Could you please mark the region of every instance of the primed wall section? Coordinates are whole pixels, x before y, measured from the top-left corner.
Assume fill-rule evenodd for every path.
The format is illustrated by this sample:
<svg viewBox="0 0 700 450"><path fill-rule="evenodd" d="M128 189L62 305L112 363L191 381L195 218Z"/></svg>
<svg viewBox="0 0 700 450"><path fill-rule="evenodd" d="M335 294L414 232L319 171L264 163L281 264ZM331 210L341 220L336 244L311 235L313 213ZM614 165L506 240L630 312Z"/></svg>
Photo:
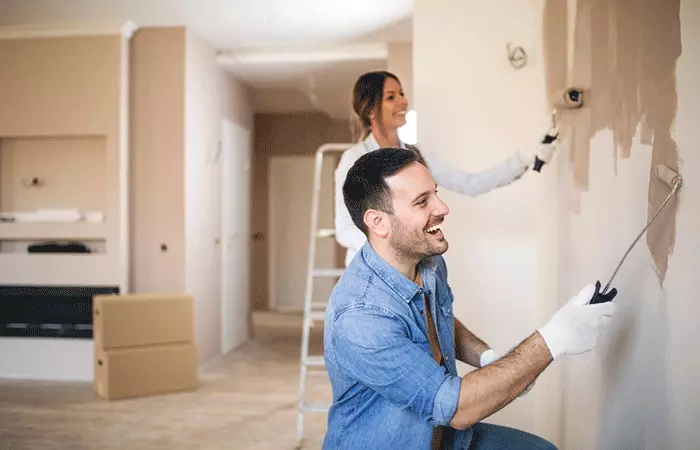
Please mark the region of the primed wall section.
<svg viewBox="0 0 700 450"><path fill-rule="evenodd" d="M679 168L686 181L679 195L675 227L675 247L661 288L653 255L643 241L634 249L616 278L618 313L594 352L561 358L538 379L532 392L489 419L543 435L564 449L657 448L693 449L700 439L700 389L696 380L700 377L698 321L700 290L696 269L700 266L700 203L692 200L700 194L700 154L696 150L700 137L697 119L700 115L700 27L700 4L683 0L679 12L682 53L676 62L675 81L678 105L669 137L677 143ZM602 128L592 135L567 133L555 158L539 175L528 174L518 183L474 200L442 192L452 209L444 227L451 246L446 256L456 299L455 312L471 328L502 352L549 319L551 315L586 283L600 279L605 283L625 250L648 219L650 187L666 192L650 176L657 150L642 127L632 124L628 151L615 151L614 142L620 142L606 126L605 118L587 111L569 119ZM416 106L420 112L419 145L440 153L447 159L464 168L477 169L497 161L519 145L535 142L548 125L547 85L558 80L586 80L588 73L606 69L562 51L542 54L543 1L477 2L416 0L414 12L415 84ZM558 30L569 38L567 48L585 52L587 38L597 31L580 26L586 15L576 16L577 3L570 1L565 15L579 30ZM655 12L652 2L615 2L634 9L637 19L660 21L670 40L677 25L666 13ZM507 41L522 45L528 53L529 65L517 72L507 64L505 49ZM617 43L618 54L627 56L639 48L635 41ZM571 60L562 67L543 66L552 54ZM675 223L661 216L657 225L662 233L670 232ZM656 100L673 104L675 100L668 90L659 90ZM590 149L589 157L580 158L581 143ZM622 77L618 88L630 88ZM672 57L675 48L667 48L666 56ZM664 51L643 46L641 51ZM455 143L466 143L456 152Z"/></svg>

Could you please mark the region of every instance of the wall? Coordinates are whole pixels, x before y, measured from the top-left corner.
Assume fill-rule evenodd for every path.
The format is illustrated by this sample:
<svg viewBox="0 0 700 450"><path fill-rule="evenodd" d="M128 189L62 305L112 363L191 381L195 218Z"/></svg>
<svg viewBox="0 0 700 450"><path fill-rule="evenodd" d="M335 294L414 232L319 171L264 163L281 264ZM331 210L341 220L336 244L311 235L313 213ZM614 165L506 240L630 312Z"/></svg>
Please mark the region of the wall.
<svg viewBox="0 0 700 450"><path fill-rule="evenodd" d="M413 99L413 46L411 42L389 42L388 47L387 70L397 76L401 81L403 90L409 103L409 109L413 107L412 103Z"/></svg>
<svg viewBox="0 0 700 450"><path fill-rule="evenodd" d="M700 114L700 91L696 88L700 66L700 5L696 2L592 2L580 0L568 3L569 79L591 87L591 99L586 110L572 116L569 145L558 169L560 177L556 185L563 195L556 204L560 227L558 254L560 295L597 276L605 283L630 243L671 190L651 175L654 165L663 163L679 169L685 180L682 188L630 254L613 283L619 290L617 315L596 352L565 361L564 446L571 449L598 448L696 449L700 433L700 417L696 411L700 400L700 364L691 355L697 354L700 345L696 322L700 314L700 284L695 275L700 264L700 208L694 197L700 194L697 119ZM546 65L567 65L563 60L547 56Z"/></svg>
<svg viewBox="0 0 700 450"><path fill-rule="evenodd" d="M348 122L331 119L321 113L301 113L297 114L256 114L254 121L254 152L252 174L253 185L251 194L252 220L251 232L255 237L251 247L251 310L268 310L268 243L266 239L268 231L268 165L270 157L276 155L313 155L322 144L333 142L351 142L351 135ZM309 203L311 200L311 193L309 193Z"/></svg>
<svg viewBox="0 0 700 450"><path fill-rule="evenodd" d="M185 283L187 291L195 297L195 338L199 347L200 361L205 361L219 354L220 350L221 296L221 249L219 244L221 225L221 159L217 158L221 133L221 121L225 117L247 129L253 125L251 99L248 88L236 80L216 65L216 52L214 48L191 30L187 30L185 45L185 197ZM249 220L249 211L241 211L241 220Z"/></svg>
<svg viewBox="0 0 700 450"><path fill-rule="evenodd" d="M539 174L528 173L517 183L472 200L442 191L452 210L445 228L451 246L446 256L456 299L455 313L499 351L505 351L538 327L585 284L600 278L603 284L666 190L649 176L655 163L677 164L686 180L675 205L660 217L652 232L635 247L616 278L618 313L594 352L557 360L538 380L533 391L488 419L544 435L564 449L617 448L695 448L700 433L698 364L691 355L697 354L700 285L691 275L700 264L700 212L692 197L698 193L697 117L700 113L700 94L696 86L700 65L699 5L695 2L667 2L567 2L524 2L434 2L418 0L414 8L414 71L415 107L420 110L419 143L460 167L477 170L500 160L520 145L534 143L548 126L548 92L557 83L579 83L589 88L590 101L583 110L563 115L563 141L554 161ZM505 49L508 41L526 48L529 64L518 71L508 65ZM665 242L667 265L665 274L655 249L657 242ZM613 50L618 60L602 58L600 47ZM557 39L570 43L561 50L550 46ZM677 161L672 158L674 141L677 146ZM605 43L607 36L619 37L615 42ZM614 32L610 22L623 27Z"/></svg>
<svg viewBox="0 0 700 450"><path fill-rule="evenodd" d="M534 146L547 129L548 121L543 95L541 68L533 64L518 70L511 67L506 57L506 43L511 40L528 49L536 48L539 38L540 12L525 1L467 2L455 0L438 3L418 0L414 7L414 105L420 116L418 146L442 156L445 161L465 171L478 171L500 162L523 146ZM440 194L452 209L443 229L450 244L446 257L451 284L455 297L455 313L465 325L503 354L531 333L542 321L538 296L538 211L543 179L554 175L548 166L539 174L530 171L515 183L474 198L454 194L443 189ZM540 378L535 389L493 416L488 420L532 431L538 429L538 418L535 414L540 393L549 393L549 381ZM468 370L468 366L460 365L461 372Z"/></svg>
<svg viewBox="0 0 700 450"><path fill-rule="evenodd" d="M154 292L170 292L179 293L185 291L185 206L183 201L185 190L184 146L185 108L185 28L150 28L138 30L132 39L131 72L132 84L130 100L131 106L131 154L130 175L132 251L131 272L132 290L139 293ZM168 247L164 252L162 245Z"/></svg>
<svg viewBox="0 0 700 450"><path fill-rule="evenodd" d="M4 149L14 147L16 151L44 150L45 138L64 144L68 138L99 140L98 151L103 154L101 171L107 176L102 181L104 199L99 206L104 213L104 226L91 233L106 241L106 254L88 256L72 255L1 255L0 260L0 276L2 283L92 284L128 286L128 273L124 268L128 258L126 226L122 226L128 216L126 205L127 183L125 162L128 158L126 148L126 98L128 83L125 60L128 55L128 39L120 36L120 30L114 29L110 35L94 36L0 39L0 132ZM3 362L1 376L24 378L52 378L91 379L93 366L90 342L58 339L24 339L2 338L0 342L0 358ZM64 235L87 232L89 224L76 224L58 234ZM55 197L48 195L41 200L57 201L72 188L63 185ZM54 230L48 225L31 228L51 234ZM19 203L14 199L14 207L31 207L39 204ZM69 172L58 166L49 167L64 176ZM51 186L52 179L47 175L46 192L57 185ZM80 201L97 202L82 194ZM25 158L28 167L35 163ZM88 182L82 189L91 189Z"/></svg>

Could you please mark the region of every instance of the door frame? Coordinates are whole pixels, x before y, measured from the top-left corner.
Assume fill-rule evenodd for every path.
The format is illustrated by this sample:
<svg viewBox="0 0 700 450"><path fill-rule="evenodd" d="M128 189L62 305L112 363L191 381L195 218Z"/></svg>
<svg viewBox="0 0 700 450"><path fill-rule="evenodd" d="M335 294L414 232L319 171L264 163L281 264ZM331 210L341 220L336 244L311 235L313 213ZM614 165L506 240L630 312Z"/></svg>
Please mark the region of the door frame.
<svg viewBox="0 0 700 450"><path fill-rule="evenodd" d="M236 338L234 315L235 305L228 300L235 294L228 292L230 277L240 277L237 271L232 270L234 264L228 258L227 253L232 241L237 239L246 244L247 252L238 258L248 268L244 282L249 288L250 268L250 255L249 230L251 218L249 200L245 203L248 207L244 215L247 224L240 229L236 229L233 220L228 220L232 216L230 208L235 208L234 202L235 194L233 187L228 181L234 177L241 176L241 172L247 177L247 186L242 196L250 200L251 179L252 137L251 131L224 117L221 122L221 127L219 145L221 179L220 184L221 215L220 224L221 231L220 238L221 271L220 302L221 311L220 328L220 352L223 356L246 342L250 337L251 330L250 289L245 289L241 296L237 297L245 303L244 308L246 312L246 324L245 339ZM243 152L244 167L240 171L236 171L232 164L240 157L235 152ZM243 149L236 148L239 144L237 136L244 137L241 141L245 142Z"/></svg>

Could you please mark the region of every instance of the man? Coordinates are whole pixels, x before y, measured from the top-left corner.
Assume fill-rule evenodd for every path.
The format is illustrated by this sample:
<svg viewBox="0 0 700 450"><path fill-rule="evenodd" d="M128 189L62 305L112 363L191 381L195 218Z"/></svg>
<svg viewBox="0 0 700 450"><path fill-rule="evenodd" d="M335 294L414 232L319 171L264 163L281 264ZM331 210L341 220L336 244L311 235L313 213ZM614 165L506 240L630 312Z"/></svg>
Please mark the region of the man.
<svg viewBox="0 0 700 450"><path fill-rule="evenodd" d="M415 153L407 149L389 148L368 153L359 158L349 171L343 189L345 202L354 222L367 236L368 240L350 264L332 292L326 317L324 341L326 365L332 385L334 401L330 411L323 449L419 449L440 448L469 449L553 449L552 443L525 432L479 422L509 403L524 391L551 362L562 354L579 354L593 349L601 329L610 319L615 308L612 303L587 305L596 290L592 285L585 288L556 313L550 321L501 358L493 358L493 351L453 316L453 299L442 254L449 247L440 227L450 209L438 198L436 185L428 170L419 163ZM455 358L479 368L463 377L457 376Z"/></svg>

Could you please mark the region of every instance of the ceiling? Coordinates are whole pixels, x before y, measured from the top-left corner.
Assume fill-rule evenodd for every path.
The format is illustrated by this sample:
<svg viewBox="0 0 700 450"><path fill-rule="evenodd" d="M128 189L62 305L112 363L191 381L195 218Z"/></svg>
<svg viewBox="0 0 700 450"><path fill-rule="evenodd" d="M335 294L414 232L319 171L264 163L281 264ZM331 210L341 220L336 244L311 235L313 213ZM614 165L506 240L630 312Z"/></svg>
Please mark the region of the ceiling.
<svg viewBox="0 0 700 450"><path fill-rule="evenodd" d="M352 84L361 73L386 67L387 43L412 41L412 0L103 0L0 0L0 25L33 25L37 24L86 25L132 21L139 27L160 26L186 26L212 44L220 53L219 64L253 89L255 93L255 109L259 112L282 112L319 110L337 118L347 118Z"/></svg>

